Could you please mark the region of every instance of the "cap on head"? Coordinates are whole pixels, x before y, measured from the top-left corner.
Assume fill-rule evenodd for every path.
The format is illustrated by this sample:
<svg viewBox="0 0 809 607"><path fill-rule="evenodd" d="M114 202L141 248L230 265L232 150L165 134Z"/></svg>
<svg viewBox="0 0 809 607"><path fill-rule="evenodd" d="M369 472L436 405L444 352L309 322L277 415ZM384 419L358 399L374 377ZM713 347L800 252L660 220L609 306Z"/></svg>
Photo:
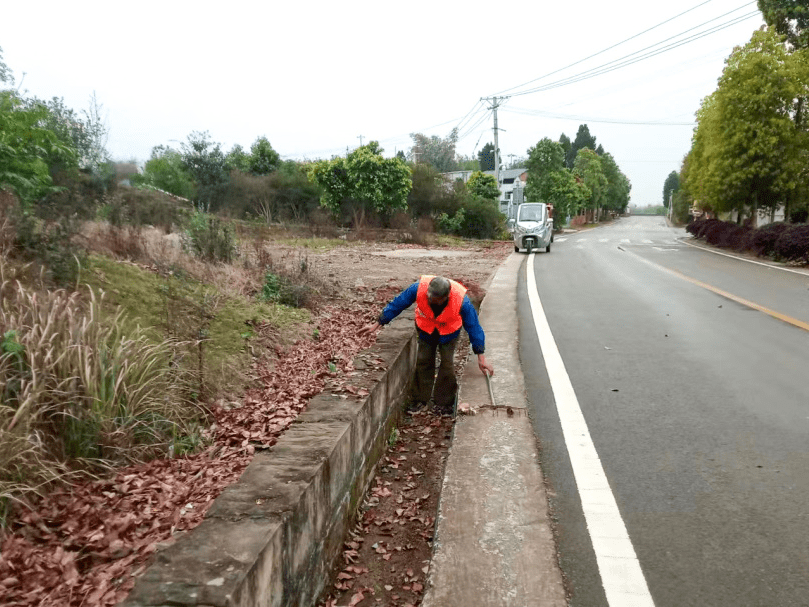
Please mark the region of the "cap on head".
<svg viewBox="0 0 809 607"><path fill-rule="evenodd" d="M435 299L443 299L449 296L450 290L450 283L448 279L440 276L436 276L430 281L427 292L428 298Z"/></svg>

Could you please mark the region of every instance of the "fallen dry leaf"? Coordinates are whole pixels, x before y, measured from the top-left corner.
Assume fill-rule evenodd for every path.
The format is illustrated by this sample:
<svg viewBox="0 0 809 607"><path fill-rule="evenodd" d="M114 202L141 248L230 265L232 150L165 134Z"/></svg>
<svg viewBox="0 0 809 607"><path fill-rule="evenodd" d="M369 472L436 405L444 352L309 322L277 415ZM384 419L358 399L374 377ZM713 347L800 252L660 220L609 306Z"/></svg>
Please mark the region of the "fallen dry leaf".
<svg viewBox="0 0 809 607"><path fill-rule="evenodd" d="M360 589L352 596L350 601L348 607L354 607L364 600L364 595L362 591L366 589Z"/></svg>

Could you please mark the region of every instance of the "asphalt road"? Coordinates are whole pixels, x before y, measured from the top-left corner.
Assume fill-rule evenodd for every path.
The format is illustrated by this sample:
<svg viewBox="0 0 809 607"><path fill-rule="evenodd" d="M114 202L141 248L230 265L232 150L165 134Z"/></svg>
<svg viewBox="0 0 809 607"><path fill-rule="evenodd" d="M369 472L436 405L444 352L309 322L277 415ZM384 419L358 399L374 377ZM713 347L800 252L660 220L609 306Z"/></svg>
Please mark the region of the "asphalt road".
<svg viewBox="0 0 809 607"><path fill-rule="evenodd" d="M550 253L534 254L533 264L537 290L554 339L655 606L660 607L809 606L809 331L799 324L809 325L809 274L787 272L714 254L685 245L686 231L667 227L662 217L632 217L601 228L557 238ZM529 304L525 257L519 281L520 352L533 419L555 519L561 566L572 591L571 605L626 607L608 602L603 580L611 574L599 570L560 417ZM713 291L709 287L737 297L735 301ZM770 310L799 325L772 317Z"/></svg>

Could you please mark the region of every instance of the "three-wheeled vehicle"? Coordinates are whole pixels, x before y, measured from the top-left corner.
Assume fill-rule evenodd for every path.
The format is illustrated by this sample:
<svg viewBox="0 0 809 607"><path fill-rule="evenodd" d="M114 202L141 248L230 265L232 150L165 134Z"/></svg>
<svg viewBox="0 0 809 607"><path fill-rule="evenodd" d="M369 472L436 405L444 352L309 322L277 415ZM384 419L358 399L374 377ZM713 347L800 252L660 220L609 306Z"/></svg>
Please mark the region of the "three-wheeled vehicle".
<svg viewBox="0 0 809 607"><path fill-rule="evenodd" d="M546 252L550 252L553 238L553 225L547 204L526 202L519 205L516 210L516 215L513 230L515 252L525 249L529 254L535 249L544 248Z"/></svg>

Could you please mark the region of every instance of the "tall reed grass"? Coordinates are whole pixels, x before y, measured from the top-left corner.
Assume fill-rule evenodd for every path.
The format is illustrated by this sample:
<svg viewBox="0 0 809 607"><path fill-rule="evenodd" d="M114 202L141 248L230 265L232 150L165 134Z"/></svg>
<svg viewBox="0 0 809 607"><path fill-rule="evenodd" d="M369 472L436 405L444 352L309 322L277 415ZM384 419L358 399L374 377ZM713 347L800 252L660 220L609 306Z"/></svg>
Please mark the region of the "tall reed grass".
<svg viewBox="0 0 809 607"><path fill-rule="evenodd" d="M24 500L27 494L65 476L97 473L105 468L189 451L199 444L201 413L189 399L189 367L176 359L185 350L174 340L150 341L139 328L124 333L125 320L121 312L106 318L102 317L102 299L91 290L80 292L34 290L6 277L11 273L4 260L0 259L0 520L10 502Z"/></svg>

